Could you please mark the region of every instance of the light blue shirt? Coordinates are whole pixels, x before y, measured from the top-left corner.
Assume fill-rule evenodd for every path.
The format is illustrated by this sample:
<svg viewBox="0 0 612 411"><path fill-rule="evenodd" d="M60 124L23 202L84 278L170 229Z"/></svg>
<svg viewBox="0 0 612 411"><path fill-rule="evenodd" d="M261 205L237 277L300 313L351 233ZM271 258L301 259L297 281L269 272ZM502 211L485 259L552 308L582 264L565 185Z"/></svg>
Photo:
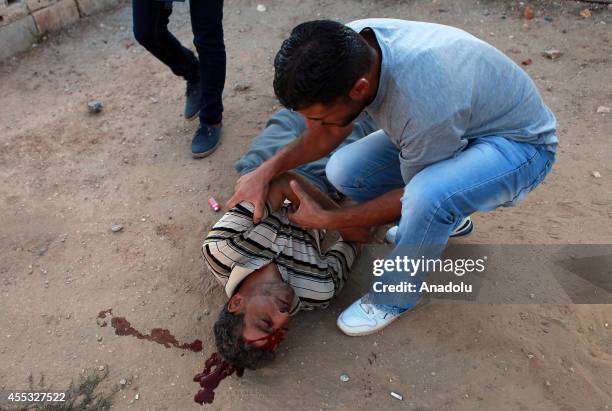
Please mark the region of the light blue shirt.
<svg viewBox="0 0 612 411"><path fill-rule="evenodd" d="M549 150L555 152L557 143L555 116L544 103L533 81L520 67L496 48L460 29L437 24L390 19L366 19L352 22L347 25L359 33L368 27L374 31L382 53L382 60L378 91L375 100L365 109L399 149L403 178L406 183L417 173L428 165L451 157L461 151L470 139L489 136L501 136L520 142L546 145Z"/></svg>

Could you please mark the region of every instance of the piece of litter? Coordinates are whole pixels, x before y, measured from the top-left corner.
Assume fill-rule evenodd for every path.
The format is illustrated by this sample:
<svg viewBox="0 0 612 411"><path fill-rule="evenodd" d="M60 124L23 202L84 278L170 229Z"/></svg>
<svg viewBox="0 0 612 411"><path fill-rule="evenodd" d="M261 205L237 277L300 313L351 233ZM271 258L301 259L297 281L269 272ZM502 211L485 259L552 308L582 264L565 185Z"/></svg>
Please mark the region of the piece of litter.
<svg viewBox="0 0 612 411"><path fill-rule="evenodd" d="M212 197L211 196L208 200L208 202L211 207L215 212L219 211L221 207L220 206L216 200Z"/></svg>
<svg viewBox="0 0 612 411"><path fill-rule="evenodd" d="M403 401L403 397L402 395L397 393L393 391L390 392L391 397L395 398L396 399L401 401L402 399Z"/></svg>
<svg viewBox="0 0 612 411"><path fill-rule="evenodd" d="M599 113L610 113L611 110L610 107L604 106L598 106L596 112Z"/></svg>
<svg viewBox="0 0 612 411"><path fill-rule="evenodd" d="M590 18L592 16L592 12L587 8L584 9L580 11L580 15L584 18Z"/></svg>
<svg viewBox="0 0 612 411"><path fill-rule="evenodd" d="M592 171L592 173L591 173L594 178L601 178L601 176L600 172L596 171Z"/></svg>
<svg viewBox="0 0 612 411"><path fill-rule="evenodd" d="M560 58L563 54L560 50L554 49L550 49L543 52L542 51L542 56L543 56L549 59L554 60Z"/></svg>
<svg viewBox="0 0 612 411"><path fill-rule="evenodd" d="M607 323L604 323L604 327L607 328L609 328L609 323L605 322Z"/></svg>
<svg viewBox="0 0 612 411"><path fill-rule="evenodd" d="M139 400L139 394L136 394L134 397L135 400Z"/></svg>
<svg viewBox="0 0 612 411"><path fill-rule="evenodd" d="M340 380L343 382L347 382L351 379L350 378L347 373L346 375L345 373L344 375L344 373L340 375Z"/></svg>
<svg viewBox="0 0 612 411"><path fill-rule="evenodd" d="M122 230L123 230L123 226L120 224L112 224L111 227L112 232L118 232Z"/></svg>
<svg viewBox="0 0 612 411"><path fill-rule="evenodd" d="M263 4L259 4L256 6L256 10L259 12L266 12L267 10L266 6L263 5Z"/></svg>
<svg viewBox="0 0 612 411"><path fill-rule="evenodd" d="M526 6L523 14L525 19L528 20L530 20L534 18L534 11L530 6Z"/></svg>

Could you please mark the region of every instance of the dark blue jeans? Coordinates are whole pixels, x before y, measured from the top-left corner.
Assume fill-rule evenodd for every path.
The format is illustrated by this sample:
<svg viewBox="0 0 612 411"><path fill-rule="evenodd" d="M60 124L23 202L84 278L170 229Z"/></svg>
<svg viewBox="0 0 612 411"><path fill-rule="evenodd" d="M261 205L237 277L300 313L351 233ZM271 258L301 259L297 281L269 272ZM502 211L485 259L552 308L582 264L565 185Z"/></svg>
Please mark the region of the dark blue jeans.
<svg viewBox="0 0 612 411"><path fill-rule="evenodd" d="M223 108L222 97L226 73L226 56L224 43L222 22L223 14L223 0L190 0L190 12L194 43L199 57L199 61L192 51L184 47L168 29L169 18L172 12L172 2L149 0L133 0L133 29L136 40L152 54L171 69L173 73L191 82L200 82L202 89L202 96L200 116L200 121L207 124L214 124L221 121Z"/></svg>

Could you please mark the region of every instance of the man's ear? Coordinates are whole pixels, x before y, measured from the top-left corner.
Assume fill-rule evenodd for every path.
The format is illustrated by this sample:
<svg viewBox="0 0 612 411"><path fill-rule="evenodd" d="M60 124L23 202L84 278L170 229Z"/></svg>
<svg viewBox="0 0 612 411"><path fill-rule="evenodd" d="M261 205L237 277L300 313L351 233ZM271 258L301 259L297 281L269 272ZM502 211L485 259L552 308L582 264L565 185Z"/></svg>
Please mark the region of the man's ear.
<svg viewBox="0 0 612 411"><path fill-rule="evenodd" d="M362 101L369 95L370 83L365 77L360 77L354 84L352 88L349 93L349 97L353 100Z"/></svg>
<svg viewBox="0 0 612 411"><path fill-rule="evenodd" d="M243 297L238 293L237 293L232 296L228 302L228 311L231 313L235 313L241 311L243 307L244 301Z"/></svg>

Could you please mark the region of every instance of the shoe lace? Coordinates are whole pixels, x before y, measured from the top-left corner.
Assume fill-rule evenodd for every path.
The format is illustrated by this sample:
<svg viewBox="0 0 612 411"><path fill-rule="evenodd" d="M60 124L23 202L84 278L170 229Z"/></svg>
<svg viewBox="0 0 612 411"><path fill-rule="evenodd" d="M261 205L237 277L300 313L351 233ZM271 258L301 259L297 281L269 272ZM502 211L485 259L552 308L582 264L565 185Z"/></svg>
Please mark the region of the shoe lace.
<svg viewBox="0 0 612 411"><path fill-rule="evenodd" d="M385 319L388 315L388 313L381 310L376 310L374 306L374 304L369 303L362 300L360 303L361 308L368 314L374 314L381 318L381 319Z"/></svg>

